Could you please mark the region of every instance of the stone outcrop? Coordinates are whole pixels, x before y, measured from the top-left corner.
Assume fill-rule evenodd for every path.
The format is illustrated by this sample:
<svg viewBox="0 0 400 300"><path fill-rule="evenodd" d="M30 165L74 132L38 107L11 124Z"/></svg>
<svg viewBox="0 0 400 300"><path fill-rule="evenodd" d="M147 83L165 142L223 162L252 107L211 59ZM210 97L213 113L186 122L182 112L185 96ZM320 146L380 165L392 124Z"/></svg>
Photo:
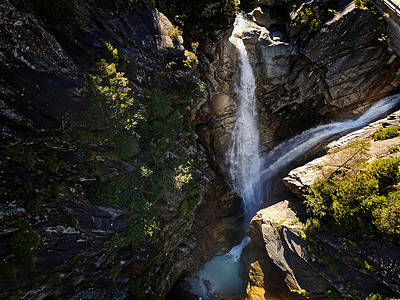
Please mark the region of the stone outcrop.
<svg viewBox="0 0 400 300"><path fill-rule="evenodd" d="M256 43L257 62L260 66L255 65L258 88L258 98L262 112L260 117L261 137L263 150L269 149L279 140L300 132L318 121L339 118L351 117L359 113L360 107L383 97L396 90L398 83L399 58L390 50L385 42L380 43L379 39L386 34L386 28L384 22L373 19L367 11L357 9L351 4L324 25L321 30L313 36L308 37L301 32L289 39L287 43Z"/></svg>
<svg viewBox="0 0 400 300"><path fill-rule="evenodd" d="M260 210L252 220L250 224L249 235L252 240L251 245L248 249L244 249L244 257L249 256L248 252L252 252L259 253L254 262L250 261L250 266L246 273L249 274L248 294L251 298L254 291L253 286L264 289L266 293L276 293L285 299L295 299L299 296L306 296L306 291L313 296L313 299L324 299L324 293L332 288L329 282L315 270L309 266L307 261L312 259L307 257L306 242L303 238L304 234L303 230L303 226L299 221L296 215L288 206L289 201L283 201L264 209ZM258 281L254 281L254 273L257 269L260 274ZM268 258L260 257L262 249Z"/></svg>
<svg viewBox="0 0 400 300"><path fill-rule="evenodd" d="M283 201L259 211L251 222L249 232L252 242L244 251L243 257L247 268L248 288L249 297L261 288L267 291L276 290L281 293L287 290L309 296L313 299L325 299L329 295L338 298L346 297L355 298L365 297L371 293L396 294L400 292L398 281L399 247L397 242L377 236L367 236L352 232L334 232L326 229L311 233L305 230L304 225L298 220L305 218L304 213L296 213L292 208L301 206L295 198L289 201ZM349 172L362 161L371 162L379 158L396 157L399 153L390 153L389 149L400 144L400 137L384 140L373 141L372 137L379 127L399 125L400 112L398 111L385 118L360 129L326 145L327 154L291 171L283 180L285 185L295 194L301 197L309 186L318 179L329 177L335 170L344 169ZM360 146L365 141L369 142L368 152L360 151ZM261 275L254 279L254 272Z"/></svg>
<svg viewBox="0 0 400 300"><path fill-rule="evenodd" d="M399 126L400 118L400 112L395 112L386 118L375 122L363 128L353 132L339 139L328 144L325 148L327 155L322 156L306 164L291 171L282 181L290 191L300 196L305 193L308 187L312 185L316 178L324 178L329 177L332 172L341 168L350 169L357 165L362 161L371 162L379 158L396 156L397 154L390 154L388 149L399 144L400 138L396 137L391 139L383 140L372 140L373 134L382 126ZM368 152L359 151L357 146L360 141L368 141Z"/></svg>

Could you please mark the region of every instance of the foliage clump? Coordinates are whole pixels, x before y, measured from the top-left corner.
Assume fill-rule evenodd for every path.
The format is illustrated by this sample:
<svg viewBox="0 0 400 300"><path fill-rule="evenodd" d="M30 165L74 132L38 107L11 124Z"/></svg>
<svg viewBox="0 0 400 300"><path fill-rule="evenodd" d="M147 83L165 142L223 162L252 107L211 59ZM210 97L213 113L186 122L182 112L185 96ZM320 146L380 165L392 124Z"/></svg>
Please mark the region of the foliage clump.
<svg viewBox="0 0 400 300"><path fill-rule="evenodd" d="M354 0L355 7L359 9L368 10L370 14L371 17L379 20L383 20L383 16L382 15L379 11L375 4L370 0Z"/></svg>
<svg viewBox="0 0 400 300"><path fill-rule="evenodd" d="M381 295L381 294L372 293L368 295L365 299L366 300L399 300L400 298L389 297Z"/></svg>
<svg viewBox="0 0 400 300"><path fill-rule="evenodd" d="M37 233L33 230L28 221L22 221L15 226L20 229L12 235L10 239L8 244L12 253L17 256L17 262L18 266L24 268L28 269L33 268L34 264L34 257L32 249L38 247L40 241Z"/></svg>
<svg viewBox="0 0 400 300"><path fill-rule="evenodd" d="M339 181L334 178L322 179L313 184L310 188L305 202L309 211L315 217L326 223L337 225L342 229L355 229L361 232L366 233L378 232L384 235L395 237L400 237L400 191L399 187L400 175L400 158L391 158L387 159L380 159L370 164L364 165L351 175L344 175Z"/></svg>
<svg viewBox="0 0 400 300"><path fill-rule="evenodd" d="M138 250L140 244L149 238L156 239L159 230L160 214L157 207L167 205L175 193L189 194L196 191L192 196L194 200L200 191L196 190L197 185L193 180L194 164L187 158L174 154L177 141L184 137L192 132L185 118L186 104L175 104L171 102L169 94L173 94L175 98L179 98L180 91L176 89L169 91L152 90L144 89L143 95L134 97L133 93L130 88L128 79L119 70L121 66L121 60L116 49L108 43L104 43L102 58L92 74L86 74L86 82L89 100L88 113L94 121L91 130L103 136L100 140L96 140L114 147L119 153L118 158L123 158L130 166L129 171L110 174L101 163L93 163L93 170L99 179L88 184L87 189L88 196L91 202L100 205L114 205L128 210L126 229L112 238L109 246L131 246L134 251ZM193 209L197 202L192 200L185 210Z"/></svg>
<svg viewBox="0 0 400 300"><path fill-rule="evenodd" d="M333 17L337 12L336 10L338 5L339 1L335 0L332 0L318 7L310 7L303 5L298 8L296 4L292 6L292 10L296 12L296 16L293 21L294 24L301 23L308 23L308 31L311 35L319 32L325 22Z"/></svg>
<svg viewBox="0 0 400 300"><path fill-rule="evenodd" d="M400 130L400 126L391 126L384 128L382 125L374 134L373 136L374 140L384 140L393 138L399 136Z"/></svg>
<svg viewBox="0 0 400 300"><path fill-rule="evenodd" d="M174 41L179 42L179 37L182 35L182 31L180 30L178 26L172 26L172 28L169 32L169 34L170 38Z"/></svg>

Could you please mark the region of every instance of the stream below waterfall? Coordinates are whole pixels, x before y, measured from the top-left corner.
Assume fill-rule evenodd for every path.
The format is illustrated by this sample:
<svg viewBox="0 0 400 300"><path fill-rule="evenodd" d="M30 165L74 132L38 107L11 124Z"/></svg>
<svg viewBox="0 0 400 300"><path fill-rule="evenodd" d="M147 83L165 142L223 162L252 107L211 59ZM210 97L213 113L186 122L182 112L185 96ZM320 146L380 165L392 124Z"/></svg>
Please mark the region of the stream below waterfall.
<svg viewBox="0 0 400 300"><path fill-rule="evenodd" d="M227 153L227 159L229 163L229 173L234 191L242 198L245 217L244 227L248 224L257 211L270 190L280 171L292 164L306 153L330 138L367 125L395 107L400 103L400 94L388 97L376 103L367 110L362 116L355 120L345 120L319 126L306 131L295 137L285 141L262 157L259 152L259 133L257 123L258 119L256 105L255 91L256 87L254 75L243 42L240 37L241 33L250 25L243 15L239 14L236 19L233 33L229 40L237 49L239 55L240 77L237 93L238 117L236 121L232 136L232 144ZM189 292L204 300L210 299L216 294L227 299L245 294L244 282L239 276L241 252L251 240L246 236L240 244L234 247L229 253L215 257L205 264L203 269L192 277L185 279L190 288Z"/></svg>

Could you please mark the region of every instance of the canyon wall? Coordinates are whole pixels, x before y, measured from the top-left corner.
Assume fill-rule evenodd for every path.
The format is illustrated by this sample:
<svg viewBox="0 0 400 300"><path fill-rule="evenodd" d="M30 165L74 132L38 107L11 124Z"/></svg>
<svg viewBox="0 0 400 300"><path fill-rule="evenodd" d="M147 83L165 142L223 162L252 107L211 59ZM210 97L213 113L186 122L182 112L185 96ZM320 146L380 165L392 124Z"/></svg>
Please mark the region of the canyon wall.
<svg viewBox="0 0 400 300"><path fill-rule="evenodd" d="M228 40L232 30L221 27L211 35L199 34L192 27L185 40L167 18L150 4L142 1L73 1L73 11L65 7L61 18L56 10L42 16L23 6L23 2L5 0L0 5L0 54L1 182L1 232L0 297L20 296L29 299L52 297L84 297L92 292L122 299L130 294L137 298L150 296L165 297L179 278L191 275L213 256L227 252L244 235L239 229L242 215L240 200L225 181L223 170L225 166L224 156L236 116L235 90L238 74L236 49ZM361 10L344 1L336 7L337 13L324 20L320 29L310 32L309 27L325 2L317 1L295 8L282 1L243 1L243 5L255 22L242 36L247 48L256 76L262 151L267 151L284 139L318 123L355 116L376 100L394 92L398 88L400 60L386 40L387 28L385 20L372 17L368 10ZM148 104L155 90L165 92L172 103L189 114L178 114L176 118L192 124L193 130L182 132L167 124L173 132L173 150L161 154L170 160L180 157L193 161L193 181L196 187L183 192L178 189L154 205L158 211L159 229L152 239L149 235L134 251L132 247L108 246L134 220L125 207L118 205L97 205L91 202L90 188L94 182L105 186L96 198L117 190L104 183L118 177L147 176L145 171L130 161L106 140L100 141L88 136L87 128L96 120L87 116L88 92L85 74L91 73L104 53L105 41L117 50L121 69L134 96ZM162 142L157 139L146 152L154 151ZM201 39L199 48L192 44L194 36ZM135 141L140 144L147 137L135 135ZM314 17L303 15L310 6ZM105 287L118 287L116 292L106 291ZM212 5L205 11L211 15L215 10Z"/></svg>

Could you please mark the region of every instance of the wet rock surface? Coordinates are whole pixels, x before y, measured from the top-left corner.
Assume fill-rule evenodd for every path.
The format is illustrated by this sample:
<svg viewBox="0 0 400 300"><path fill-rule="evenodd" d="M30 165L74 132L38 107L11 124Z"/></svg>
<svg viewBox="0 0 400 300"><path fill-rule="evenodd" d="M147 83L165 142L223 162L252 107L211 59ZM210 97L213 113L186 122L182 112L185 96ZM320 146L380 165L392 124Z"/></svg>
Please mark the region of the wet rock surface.
<svg viewBox="0 0 400 300"><path fill-rule="evenodd" d="M77 16L69 27L61 28L48 23L31 12L20 9L6 0L0 4L0 139L4 146L0 148L1 199L0 274L8 279L0 284L0 297L22 296L26 298L71 297L122 298L133 291L124 289L133 283L144 288L145 292L164 297L179 277L191 275L214 255L223 253L240 240L241 234L237 229L241 221L240 199L233 194L225 182L218 162L223 166L224 154L230 142L230 134L236 117L235 88L238 73L236 48L228 41L231 31L218 32L220 39L201 45L197 64L193 70L172 70L170 62L181 62L186 58L182 37L171 39L172 24L167 18L146 2L130 3L121 0L74 2ZM180 209L188 196L177 192L169 202L168 207L162 207L160 240L144 242L135 254L129 249L104 250L109 240L126 225L126 212L119 207L102 207L89 203L86 188L97 178L88 172L88 162L96 162L112 176L136 172L137 168L121 159L106 157L106 152L114 150L101 145L88 145L90 154L66 138L71 121L84 125L87 121L82 114L85 107L84 73L91 69L100 56L102 41L107 41L117 48L120 58L126 62L124 71L131 87L138 95L143 95L146 88L168 88L188 79L202 88L202 92L190 100L172 99L181 104L190 103L190 115L198 133L176 141L176 151L199 162L196 178L203 187L198 204L186 216ZM281 6L286 7L286 1L242 1L249 8L258 24L243 34L257 77L263 151L267 151L281 140L309 127L322 120L354 115L362 111L364 105L392 92L398 87L399 58L384 43L375 44L386 32L385 23L370 18L368 12L349 7L323 26L315 36L310 36L303 27L288 31L272 17L272 12ZM10 250L10 241L21 235L31 242L27 254L33 249L33 260L28 268L9 268L8 261L14 266L20 258ZM261 296L264 288L261 277L267 273L262 261L252 262L252 279ZM277 280L289 276L292 286L302 286L287 264ZM122 289L114 293L94 288L116 286ZM269 231L273 241L275 232ZM175 153L167 153L172 159ZM290 233L290 239L298 239Z"/></svg>

